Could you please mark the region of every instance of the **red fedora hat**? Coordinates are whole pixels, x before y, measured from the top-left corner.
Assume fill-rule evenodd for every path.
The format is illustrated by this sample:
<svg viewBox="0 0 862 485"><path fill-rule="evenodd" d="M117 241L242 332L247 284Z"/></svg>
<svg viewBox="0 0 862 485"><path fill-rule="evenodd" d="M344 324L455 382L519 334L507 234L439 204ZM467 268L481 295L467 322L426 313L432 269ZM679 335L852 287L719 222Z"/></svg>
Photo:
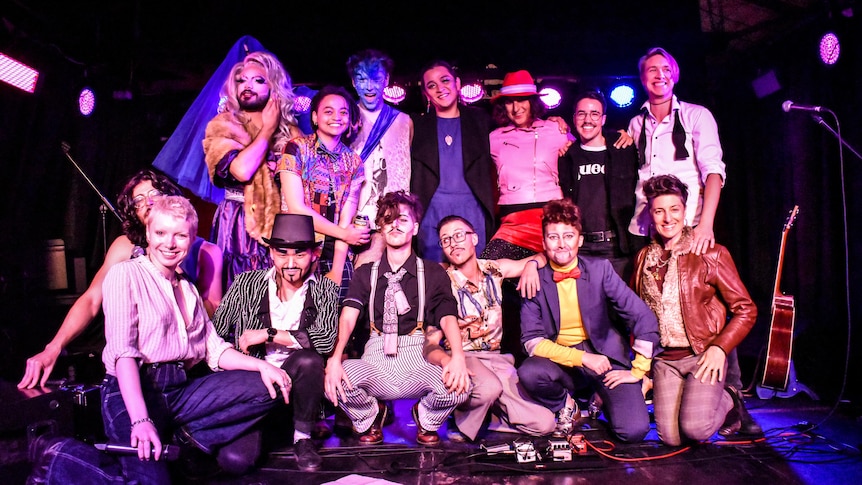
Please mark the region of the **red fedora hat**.
<svg viewBox="0 0 862 485"><path fill-rule="evenodd" d="M494 101L501 97L519 97L538 96L537 86L529 72L525 70L521 70L508 73L504 76L502 87L496 95L491 99Z"/></svg>

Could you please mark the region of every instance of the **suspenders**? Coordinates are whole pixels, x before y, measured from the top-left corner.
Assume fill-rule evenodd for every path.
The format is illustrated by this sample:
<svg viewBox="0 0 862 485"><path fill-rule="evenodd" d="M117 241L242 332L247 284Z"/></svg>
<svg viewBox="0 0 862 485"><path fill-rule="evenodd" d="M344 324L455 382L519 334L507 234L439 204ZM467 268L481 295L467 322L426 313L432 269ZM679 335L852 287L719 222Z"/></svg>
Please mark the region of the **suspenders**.
<svg viewBox="0 0 862 485"><path fill-rule="evenodd" d="M422 332L424 324L425 294L425 281L424 264L423 259L416 257L417 271L417 281L419 305L418 310L416 327L411 333L418 331ZM371 335L382 335L382 332L375 326L374 319L374 305L380 260L374 262L371 271L371 288L368 309Z"/></svg>

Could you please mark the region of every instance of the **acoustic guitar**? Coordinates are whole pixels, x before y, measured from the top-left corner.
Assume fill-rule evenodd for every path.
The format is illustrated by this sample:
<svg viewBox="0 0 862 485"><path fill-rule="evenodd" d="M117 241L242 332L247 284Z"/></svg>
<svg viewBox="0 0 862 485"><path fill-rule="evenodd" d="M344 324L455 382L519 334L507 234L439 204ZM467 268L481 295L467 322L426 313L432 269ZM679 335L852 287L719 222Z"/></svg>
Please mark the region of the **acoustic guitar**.
<svg viewBox="0 0 862 485"><path fill-rule="evenodd" d="M793 224L798 213L798 206L794 206L784 226L781 239L772 305L772 314L765 366L762 381L762 386L784 391L787 387L791 369L792 346L795 320L795 304L793 296L783 294L780 290L780 285L784 260L787 236Z"/></svg>

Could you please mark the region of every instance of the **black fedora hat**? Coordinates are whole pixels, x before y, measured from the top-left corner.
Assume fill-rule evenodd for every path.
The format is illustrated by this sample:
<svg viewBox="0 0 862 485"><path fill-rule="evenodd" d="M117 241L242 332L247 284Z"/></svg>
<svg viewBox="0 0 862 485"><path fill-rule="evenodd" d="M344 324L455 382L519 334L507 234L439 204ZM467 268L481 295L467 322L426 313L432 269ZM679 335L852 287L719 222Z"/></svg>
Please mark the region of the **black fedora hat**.
<svg viewBox="0 0 862 485"><path fill-rule="evenodd" d="M278 214L275 216L271 238L262 238L264 242L271 246L281 248L306 249L316 247L319 243L315 241L315 235L312 217L304 214Z"/></svg>

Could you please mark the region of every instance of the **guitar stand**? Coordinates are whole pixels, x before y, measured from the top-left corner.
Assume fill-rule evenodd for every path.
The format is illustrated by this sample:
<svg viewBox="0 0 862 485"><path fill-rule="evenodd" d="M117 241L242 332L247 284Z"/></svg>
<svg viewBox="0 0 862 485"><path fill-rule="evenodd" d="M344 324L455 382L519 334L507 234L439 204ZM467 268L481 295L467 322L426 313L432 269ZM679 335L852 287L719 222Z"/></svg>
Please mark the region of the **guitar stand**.
<svg viewBox="0 0 862 485"><path fill-rule="evenodd" d="M808 387L797 380L795 368L793 361L791 359L789 366L789 374L787 386L785 390L758 385L756 387L756 393L759 399L766 400L774 397L785 398L790 398L801 392L807 394L809 398L815 401L819 401L819 397Z"/></svg>

